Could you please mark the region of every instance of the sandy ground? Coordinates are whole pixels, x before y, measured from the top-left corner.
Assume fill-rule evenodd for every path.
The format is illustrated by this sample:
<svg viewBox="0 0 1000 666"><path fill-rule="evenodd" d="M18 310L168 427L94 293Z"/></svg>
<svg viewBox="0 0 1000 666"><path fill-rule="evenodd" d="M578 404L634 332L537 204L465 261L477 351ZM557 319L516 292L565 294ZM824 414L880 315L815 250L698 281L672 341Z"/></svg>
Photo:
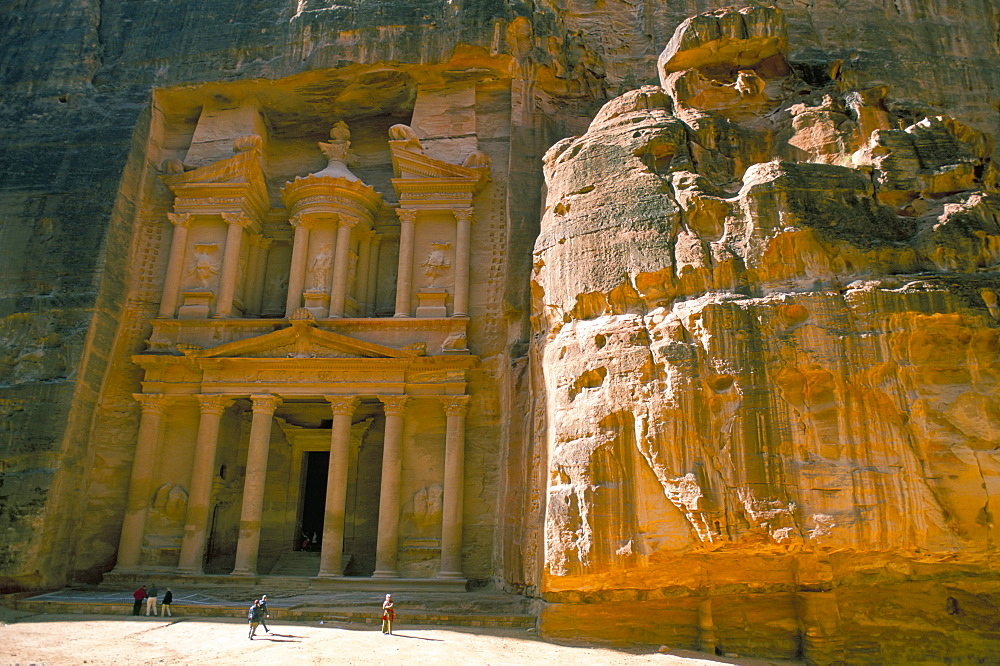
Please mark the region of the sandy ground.
<svg viewBox="0 0 1000 666"><path fill-rule="evenodd" d="M247 640L248 624L232 618L165 618L100 615L55 615L23 613L0 607L0 666L103 664L220 664L224 665L271 664L404 664L408 666L486 664L493 666L536 664L648 664L688 666L725 663L756 664L780 663L771 661L715 658L677 650L663 655L650 648L628 650L600 647L559 645L542 641L524 629L478 629L454 627L399 626L394 636L383 636L378 627L312 623L272 623L270 636L259 630L257 640Z"/></svg>

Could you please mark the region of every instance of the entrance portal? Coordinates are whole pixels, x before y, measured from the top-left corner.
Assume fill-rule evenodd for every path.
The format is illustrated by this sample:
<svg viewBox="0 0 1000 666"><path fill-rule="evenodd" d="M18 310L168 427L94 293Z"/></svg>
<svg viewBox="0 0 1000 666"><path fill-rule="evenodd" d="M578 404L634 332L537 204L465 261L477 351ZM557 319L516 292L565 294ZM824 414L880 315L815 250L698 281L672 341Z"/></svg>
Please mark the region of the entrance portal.
<svg viewBox="0 0 1000 666"><path fill-rule="evenodd" d="M326 491L330 455L329 451L310 451L303 454L305 458L303 466L305 470L303 489L303 502L301 526L302 530L302 536L299 547L304 550L319 552L321 547L324 523Z"/></svg>

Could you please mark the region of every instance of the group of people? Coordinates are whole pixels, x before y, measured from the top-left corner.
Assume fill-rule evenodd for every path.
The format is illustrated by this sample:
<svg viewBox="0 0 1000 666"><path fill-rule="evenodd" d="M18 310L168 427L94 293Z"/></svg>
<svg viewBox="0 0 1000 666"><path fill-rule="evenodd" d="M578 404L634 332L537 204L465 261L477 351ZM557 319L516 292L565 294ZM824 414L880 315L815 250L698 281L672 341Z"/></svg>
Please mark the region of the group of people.
<svg viewBox="0 0 1000 666"><path fill-rule="evenodd" d="M156 616L159 614L157 608L158 590L154 583L150 585L144 585L133 592L134 603L132 613L133 616L139 616L144 602L146 607L145 616ZM161 602L162 616L172 616L171 608L173 596L171 589L168 586Z"/></svg>
<svg viewBox="0 0 1000 666"><path fill-rule="evenodd" d="M262 624L264 629L265 633L271 633L266 624L266 618L270 617L267 608L267 595L265 594L260 598L255 600L248 610L248 619L250 627L249 634L249 639L252 640L256 634L258 626Z"/></svg>

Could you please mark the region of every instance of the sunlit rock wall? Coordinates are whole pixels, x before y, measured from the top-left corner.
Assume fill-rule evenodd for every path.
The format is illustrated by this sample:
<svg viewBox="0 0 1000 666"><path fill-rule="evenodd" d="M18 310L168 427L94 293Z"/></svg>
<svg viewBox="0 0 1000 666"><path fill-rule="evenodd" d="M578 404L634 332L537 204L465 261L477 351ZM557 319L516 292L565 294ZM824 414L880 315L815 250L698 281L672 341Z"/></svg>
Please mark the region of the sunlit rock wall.
<svg viewBox="0 0 1000 666"><path fill-rule="evenodd" d="M545 530L543 631L556 637L582 633L617 640L699 645L702 649L827 660L856 656L865 644L904 659L917 635L913 656L948 653L935 639L949 634L963 660L998 649L989 622L1000 596L993 515L1000 497L1000 308L1000 209L991 137L948 117L893 110L891 86L856 89L846 80L808 83L786 61L790 41L781 11L759 8L697 16L681 25L658 60L661 84L626 93L604 105L584 135L559 141L545 156L546 204L534 255L532 362L539 367L535 388L548 456ZM904 621L879 605L903 607L914 616ZM881 593L898 584L910 592Z"/></svg>

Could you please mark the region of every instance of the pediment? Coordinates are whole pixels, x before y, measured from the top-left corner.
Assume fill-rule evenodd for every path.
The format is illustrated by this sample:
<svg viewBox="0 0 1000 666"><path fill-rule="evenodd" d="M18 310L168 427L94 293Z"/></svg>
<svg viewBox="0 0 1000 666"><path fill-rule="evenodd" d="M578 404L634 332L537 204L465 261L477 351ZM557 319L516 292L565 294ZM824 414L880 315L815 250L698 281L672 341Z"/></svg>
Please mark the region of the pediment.
<svg viewBox="0 0 1000 666"><path fill-rule="evenodd" d="M265 180L261 164L261 150L256 146L242 152L238 152L231 157L178 174L161 176L164 183L173 190L186 185L218 183L242 183L263 184Z"/></svg>
<svg viewBox="0 0 1000 666"><path fill-rule="evenodd" d="M372 358L405 359L417 357L420 353L408 349L402 350L363 341L340 334L322 330L312 325L294 321L292 326L263 335L227 343L213 348L187 352L189 356L200 359L217 358L304 358L353 359Z"/></svg>
<svg viewBox="0 0 1000 666"><path fill-rule="evenodd" d="M400 142L390 142L392 160L395 179L413 179L426 178L467 180L472 186L488 179L488 168L473 168L450 163L430 157L422 152L397 145L392 145Z"/></svg>

